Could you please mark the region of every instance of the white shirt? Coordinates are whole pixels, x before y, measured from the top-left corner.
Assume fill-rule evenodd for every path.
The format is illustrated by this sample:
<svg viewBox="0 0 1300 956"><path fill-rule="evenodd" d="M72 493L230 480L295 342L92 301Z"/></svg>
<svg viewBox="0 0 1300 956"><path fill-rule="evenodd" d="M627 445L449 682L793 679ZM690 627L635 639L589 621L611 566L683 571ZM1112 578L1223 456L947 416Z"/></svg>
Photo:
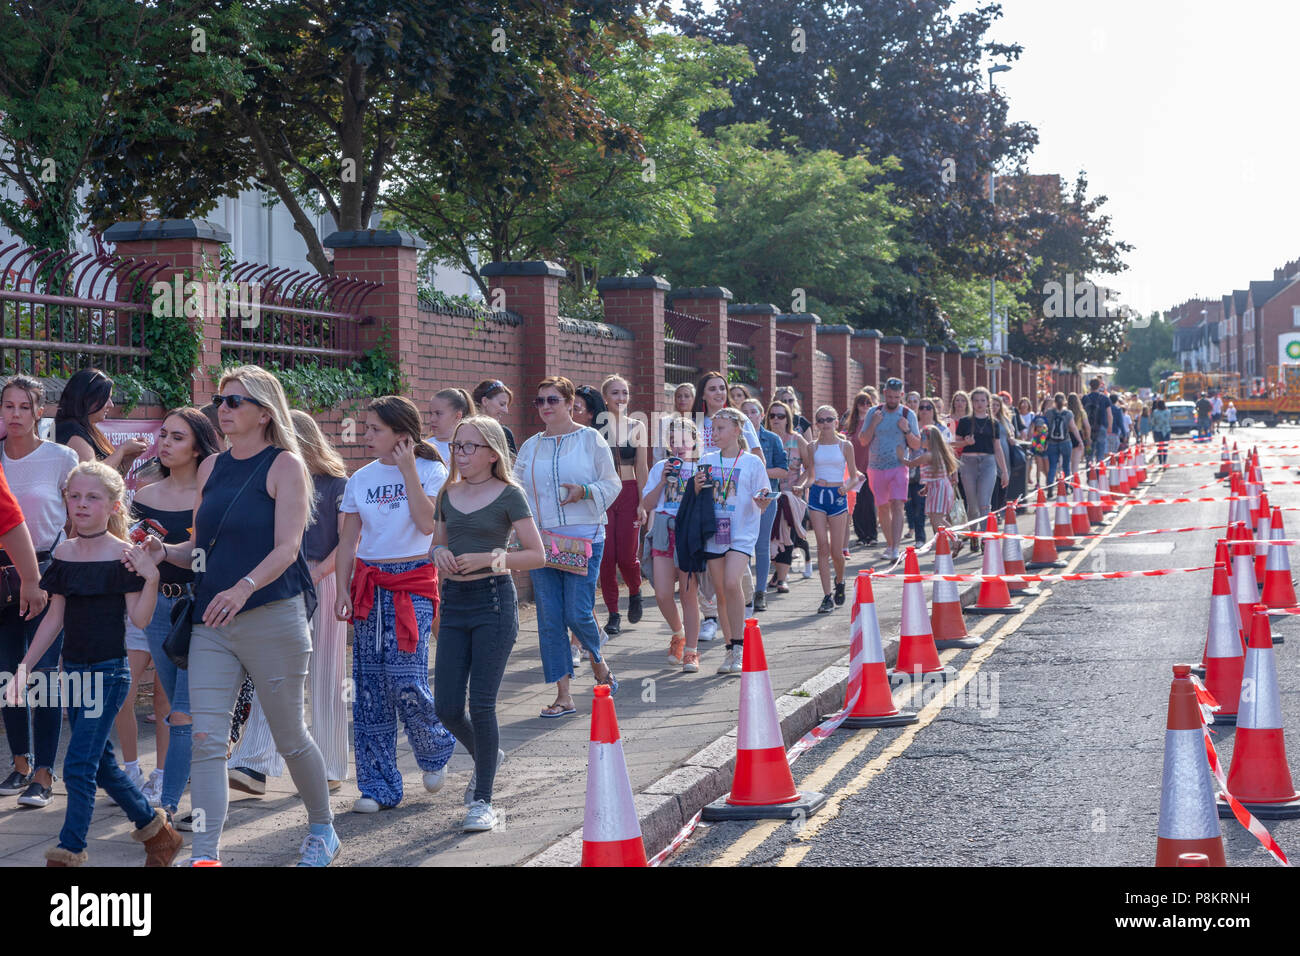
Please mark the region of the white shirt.
<svg viewBox="0 0 1300 956"><path fill-rule="evenodd" d="M514 469L515 478L524 490L539 528L562 534L601 540L608 510L623 488L608 445L597 429L581 427L572 432L557 436L548 436L543 432L533 435L520 446ZM562 487L564 483L588 485L591 496L570 504L561 504L568 492Z"/></svg>
<svg viewBox="0 0 1300 956"><path fill-rule="evenodd" d="M21 459L10 458L5 452L0 452L0 463L3 467L6 479L20 507L36 551L52 550L67 520L66 506L62 497L68 473L78 464L77 454L69 447L50 441L43 441L36 449Z"/></svg>
<svg viewBox="0 0 1300 956"><path fill-rule="evenodd" d="M754 502L754 496L769 487L764 460L748 452L742 452L734 458L723 458L718 451L702 456L698 466L711 465L713 477L718 484L714 493L715 518L730 521L730 543L716 542L716 534L707 540L704 550L718 554L733 549L749 555L754 555L760 529L761 511Z"/></svg>
<svg viewBox="0 0 1300 956"><path fill-rule="evenodd" d="M411 519L403 475L395 465L386 465L377 459L359 469L348 479L340 511L361 515L362 532L356 555L367 562L429 553L433 534L423 535ZM448 469L440 463L417 457L415 465L423 490L431 499L437 495L448 476Z"/></svg>
<svg viewBox="0 0 1300 956"><path fill-rule="evenodd" d="M684 491L696 469L696 462L683 461L679 476L666 481L654 510L658 513L673 516L677 514ZM661 481L667 464L665 460L656 463L650 470L647 480L646 488L652 488Z"/></svg>
<svg viewBox="0 0 1300 956"><path fill-rule="evenodd" d="M442 457L444 463L451 463L450 440L444 441L433 437L426 439L426 443L436 448Z"/></svg>

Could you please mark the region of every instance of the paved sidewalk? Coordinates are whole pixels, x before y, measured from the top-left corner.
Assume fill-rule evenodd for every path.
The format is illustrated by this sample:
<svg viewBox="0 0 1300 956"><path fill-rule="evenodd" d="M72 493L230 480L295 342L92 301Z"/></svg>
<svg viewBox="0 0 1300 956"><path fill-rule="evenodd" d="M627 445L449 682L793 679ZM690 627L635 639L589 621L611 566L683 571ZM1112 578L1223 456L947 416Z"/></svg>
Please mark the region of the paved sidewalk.
<svg viewBox="0 0 1300 956"><path fill-rule="evenodd" d="M335 865L510 865L524 862L583 824L592 676L588 665L573 681L578 715L557 720L540 719L537 712L554 700L554 687L542 682L533 607L521 608L520 637L508 666L499 701L502 747L508 755L497 778L494 806L504 822L488 834L461 834L462 796L473 762L458 746L443 791L427 794L403 732L398 735L399 764L404 774L406 796L400 807L369 816L347 812L358 794L352 779L331 800L343 846ZM646 613L639 625L628 625L605 649L621 687L615 701L634 792L643 789L736 725L740 679L713 674L723 654L722 639L702 645L701 672L687 675L664 661L669 635L646 584ZM822 596L818 576L804 580L795 566L788 595L769 592L768 611L759 614L774 692L780 697L848 653L849 603L826 616L815 613ZM288 774L270 781L262 799L232 792L230 816L223 838L223 862L229 865L285 865L294 863L306 828L306 815ZM13 797L0 798L0 865L43 865L43 851L56 842L67 798L60 780L49 808L16 810ZM140 865L143 851L130 837L130 823L101 791L91 829L89 866ZM883 566L881 548L854 548L846 576L850 581L858 569ZM880 605L881 629L887 641L898 637L897 595ZM141 763L147 774L154 764L154 725L139 720ZM977 570L979 564L966 551L957 561L960 571ZM895 587L878 584L878 596ZM604 609L598 598L599 621L604 621ZM180 811L188 811L188 792ZM1032 530L1021 516L1022 531Z"/></svg>

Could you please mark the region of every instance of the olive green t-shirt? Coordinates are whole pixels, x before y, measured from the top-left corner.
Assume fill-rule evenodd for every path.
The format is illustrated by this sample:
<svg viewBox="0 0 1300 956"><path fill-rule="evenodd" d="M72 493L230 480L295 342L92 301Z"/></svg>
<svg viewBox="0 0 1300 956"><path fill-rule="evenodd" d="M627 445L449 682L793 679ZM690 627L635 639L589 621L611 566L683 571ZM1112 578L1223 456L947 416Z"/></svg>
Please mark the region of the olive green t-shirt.
<svg viewBox="0 0 1300 956"><path fill-rule="evenodd" d="M532 515L523 491L516 485L508 484L493 501L474 511L467 513L458 511L446 493L439 495L435 518L446 523L448 547L454 555L473 553L489 553L497 549L506 547L514 522Z"/></svg>

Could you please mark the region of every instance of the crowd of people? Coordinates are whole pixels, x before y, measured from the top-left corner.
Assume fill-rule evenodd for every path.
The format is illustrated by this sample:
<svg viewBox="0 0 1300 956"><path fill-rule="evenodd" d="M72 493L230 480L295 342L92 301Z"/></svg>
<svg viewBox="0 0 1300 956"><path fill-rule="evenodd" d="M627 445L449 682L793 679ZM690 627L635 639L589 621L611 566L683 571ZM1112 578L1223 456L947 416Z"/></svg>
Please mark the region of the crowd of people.
<svg viewBox="0 0 1300 956"><path fill-rule="evenodd" d="M96 791L102 787L131 820L149 865L171 865L190 829L193 865L218 865L230 788L259 796L287 766L310 821L299 866L327 866L340 849L328 798L356 768L356 813L377 813L405 798L396 745L399 718L428 792L440 791L457 741L475 761L464 795L466 833L495 828L494 782L503 760L495 703L520 628L514 571L529 573L543 676L556 696L537 716L555 721L578 713L570 682L585 660L597 683L619 691L606 644L628 624L641 621L646 581L670 631L665 661L687 673L699 673L703 645L722 639L717 675L741 674L746 617L768 610L769 594L787 595L796 551L821 584L820 614L844 606L850 534L895 562L904 543L984 515L1024 492L1031 465L1044 485L1150 431L1168 438L1168 411L1137 409L1095 380L1089 393L1019 399L981 387L942 399L907 391L898 377L861 389L847 410L820 404L807 419L794 388L778 388L766 403L716 370L673 389L671 413L648 418L633 411L628 380L614 374L595 386L552 375L536 384L531 399L540 429L519 444L505 424L515 393L499 380L437 391L423 411L405 396L378 396L366 405L363 443L373 460L351 473L310 415L291 409L276 376L252 364L225 373L210 406L167 411L150 461L124 480L146 443L110 444L96 425L112 412L112 380L98 369L81 370L64 386L51 441L40 437L44 386L22 375L5 381L0 396L6 435L0 449L0 669L11 674L2 715L13 764L0 792L33 809L51 805L64 706L69 716L64 827L45 857L52 867L83 864ZM137 684L153 662L156 756L148 778L141 769L135 711ZM108 688L100 702L27 694L39 680L52 687L59 673ZM345 662L348 623L353 627L351 678ZM595 617L598 585L607 621ZM191 811L179 813L188 786Z"/></svg>

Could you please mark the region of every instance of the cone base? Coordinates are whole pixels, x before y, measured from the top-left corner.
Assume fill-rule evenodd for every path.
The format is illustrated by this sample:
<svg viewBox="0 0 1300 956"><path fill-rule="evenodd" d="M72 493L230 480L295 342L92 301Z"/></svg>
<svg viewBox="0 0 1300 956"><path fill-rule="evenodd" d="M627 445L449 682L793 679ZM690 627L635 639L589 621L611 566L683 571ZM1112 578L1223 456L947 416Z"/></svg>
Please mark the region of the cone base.
<svg viewBox="0 0 1300 956"><path fill-rule="evenodd" d="M1245 801L1240 801L1244 807L1260 820L1279 820L1300 818L1300 793L1296 793L1291 801L1272 803L1253 803ZM1234 816L1230 805L1220 796L1216 796L1216 807L1220 818L1230 818Z"/></svg>
<svg viewBox="0 0 1300 956"><path fill-rule="evenodd" d="M1285 641L1283 634L1275 633L1271 635L1273 644L1276 645L1283 644Z"/></svg>
<svg viewBox="0 0 1300 956"><path fill-rule="evenodd" d="M1214 721L1214 725L1220 725L1235 726L1238 718L1238 713L1224 714L1220 712L1213 713Z"/></svg>
<svg viewBox="0 0 1300 956"><path fill-rule="evenodd" d="M826 794L814 791L799 791L798 800L788 803L766 805L742 806L727 804L725 795L702 809L702 820L709 822L772 819L781 820L804 819L811 816L823 807L827 801Z"/></svg>
<svg viewBox="0 0 1300 956"><path fill-rule="evenodd" d="M1003 607L985 607L978 605L974 605L964 608L964 614L988 615L1003 614L1018 614L1023 612L1024 608L1017 605L1010 605Z"/></svg>
<svg viewBox="0 0 1300 956"><path fill-rule="evenodd" d="M1013 596L1037 596L1043 593L1041 589L1036 585L1033 586L1025 585L1018 587L1012 583L1008 588Z"/></svg>
<svg viewBox="0 0 1300 956"><path fill-rule="evenodd" d="M1049 568L1063 568L1067 566L1068 562L1061 560L1057 560L1052 562L1035 562L1031 561L1026 563L1026 570L1031 571Z"/></svg>
<svg viewBox="0 0 1300 956"><path fill-rule="evenodd" d="M956 678L958 672L953 668L941 667L936 670L900 670L896 668L889 672L890 683L892 687L900 686L905 683L921 680L941 680L945 681Z"/></svg>
<svg viewBox="0 0 1300 956"><path fill-rule="evenodd" d="M943 650L958 648L974 648L980 646L983 642L983 638L968 636L962 638L946 640L935 640L936 649Z"/></svg>
<svg viewBox="0 0 1300 956"><path fill-rule="evenodd" d="M1202 679L1204 679L1206 672L1205 666L1200 665L1190 667L1190 673ZM1218 716L1216 713L1216 721L1218 720Z"/></svg>
<svg viewBox="0 0 1300 956"><path fill-rule="evenodd" d="M861 717L847 717L840 726L841 728L856 729L897 727L913 724L919 722L919 717L915 712L907 711L901 711L893 716Z"/></svg>

